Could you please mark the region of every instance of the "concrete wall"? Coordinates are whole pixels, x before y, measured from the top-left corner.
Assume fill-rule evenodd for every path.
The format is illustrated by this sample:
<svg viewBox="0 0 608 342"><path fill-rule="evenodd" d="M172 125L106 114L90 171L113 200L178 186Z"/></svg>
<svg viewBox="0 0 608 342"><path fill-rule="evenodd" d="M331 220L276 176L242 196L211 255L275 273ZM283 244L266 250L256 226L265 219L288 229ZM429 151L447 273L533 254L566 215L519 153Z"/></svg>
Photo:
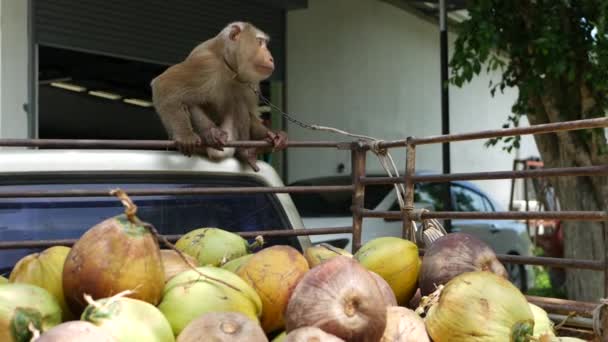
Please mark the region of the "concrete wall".
<svg viewBox="0 0 608 342"><path fill-rule="evenodd" d="M0 0L0 138L28 138L28 121L27 114L23 107L28 101L28 31L27 0Z"/></svg>
<svg viewBox="0 0 608 342"><path fill-rule="evenodd" d="M288 24L287 107L289 112L302 121L334 127L387 140L416 136L436 135L441 133L439 27L405 11L378 0L310 0L308 9L288 12ZM451 132L455 133L500 128L505 121L517 94L515 90L506 90L504 95L497 93L495 98L491 98L488 87L490 76L482 75L464 88L450 87ZM288 181L317 176L337 174L337 167L341 162L347 166L343 173L350 173L350 156L348 152L323 149L291 149L288 155ZM515 153L510 155L498 148L489 149L483 146L485 140L452 143L452 172L510 170ZM421 146L417 154L417 168L441 171L441 145ZM509 197L510 181L485 181L477 183L506 206ZM290 137L295 140L318 139L344 139L334 134L314 132L289 124ZM525 138L520 153L522 157L537 154L532 138ZM404 150L391 150L401 170L405 168ZM368 172L382 171L375 157L370 155Z"/></svg>

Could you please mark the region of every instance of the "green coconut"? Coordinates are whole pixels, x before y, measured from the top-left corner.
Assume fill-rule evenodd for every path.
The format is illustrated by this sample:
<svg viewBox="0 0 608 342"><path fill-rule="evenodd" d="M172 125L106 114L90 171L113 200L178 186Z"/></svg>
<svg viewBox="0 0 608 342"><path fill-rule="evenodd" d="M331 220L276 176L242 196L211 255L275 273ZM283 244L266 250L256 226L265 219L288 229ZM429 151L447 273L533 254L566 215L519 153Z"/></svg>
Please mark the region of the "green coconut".
<svg viewBox="0 0 608 342"><path fill-rule="evenodd" d="M534 316L524 295L510 282L503 277L487 271L464 272L453 278L444 286L440 285L437 291L432 294L431 303L425 318L426 329L433 341L438 342L448 341L453 342L480 342L484 341L507 342L528 342L533 335L534 327Z"/></svg>
<svg viewBox="0 0 608 342"><path fill-rule="evenodd" d="M56 298L61 307L63 314L63 321L72 320L74 316L69 309L64 297L62 277L65 260L71 249L65 246L53 246L39 253L34 253L24 257L17 262L10 275L9 281L13 283L26 283L38 286L45 289Z"/></svg>
<svg viewBox="0 0 608 342"><path fill-rule="evenodd" d="M251 253L252 250L264 244L260 235L252 245L239 235L222 229L210 227L196 229L184 235L176 242L175 247L182 252L196 258L200 266L219 266L229 261Z"/></svg>
<svg viewBox="0 0 608 342"><path fill-rule="evenodd" d="M240 312L258 323L262 312L262 303L260 297L252 287L237 275L227 270L211 266L204 266L196 269L183 272L172 278L165 286L162 300L158 307L168 320L176 337L193 320L206 313L213 312Z"/></svg>
<svg viewBox="0 0 608 342"><path fill-rule="evenodd" d="M46 290L40 287L34 285L22 283L6 283L0 285L0 341L7 342L30 342L34 332L42 333L61 323L62 312L59 304L55 297Z"/></svg>
<svg viewBox="0 0 608 342"><path fill-rule="evenodd" d="M245 255L229 261L222 265L221 264L221 268L228 270L234 273L237 273L239 269L249 261L254 254L249 254Z"/></svg>
<svg viewBox="0 0 608 342"><path fill-rule="evenodd" d="M131 342L135 341L158 342L174 342L175 338L173 332L169 323L162 313L154 306L144 301L122 296L130 293L127 291L108 298L93 300L91 297L87 296L88 305L81 316L81 320L90 322L108 332L112 335L117 342Z"/></svg>

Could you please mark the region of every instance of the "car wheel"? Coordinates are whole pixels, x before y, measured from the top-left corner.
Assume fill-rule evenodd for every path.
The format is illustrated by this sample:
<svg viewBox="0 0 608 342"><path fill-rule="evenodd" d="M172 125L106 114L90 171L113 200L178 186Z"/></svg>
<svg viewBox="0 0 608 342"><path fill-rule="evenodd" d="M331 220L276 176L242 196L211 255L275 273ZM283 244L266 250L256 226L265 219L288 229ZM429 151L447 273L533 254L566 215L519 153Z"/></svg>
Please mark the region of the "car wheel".
<svg viewBox="0 0 608 342"><path fill-rule="evenodd" d="M524 265L513 264L508 263L505 266L507 272L510 280L520 291L525 292L527 289L527 279L525 270Z"/></svg>

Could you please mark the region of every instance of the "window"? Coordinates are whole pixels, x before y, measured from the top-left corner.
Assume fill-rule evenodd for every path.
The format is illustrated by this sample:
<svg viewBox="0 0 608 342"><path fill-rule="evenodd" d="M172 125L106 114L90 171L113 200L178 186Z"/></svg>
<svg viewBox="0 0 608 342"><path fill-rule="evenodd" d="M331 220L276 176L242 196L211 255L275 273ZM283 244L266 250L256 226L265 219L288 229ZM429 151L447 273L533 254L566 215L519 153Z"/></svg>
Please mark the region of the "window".
<svg viewBox="0 0 608 342"><path fill-rule="evenodd" d="M226 195L131 196L138 209L137 215L141 219L151 223L163 234L181 234L197 228L206 227L216 227L231 231L252 231L272 229L288 229L292 228L275 194L230 194ZM12 198L0 199L0 240L4 241L78 238L89 228L106 218L121 214L124 210L120 201L113 197L102 197L23 198ZM255 181L242 177L213 177L181 179L160 179L147 175L136 178L108 179L92 176L99 179L91 182L91 176L75 182L70 178L69 184L66 179L43 180L13 185L0 185L1 189L8 191L58 190L76 189L107 190L118 187L125 189L159 188L168 189L195 187L241 186L260 186ZM0 250L0 272L13 265L22 257L41 249ZM266 245L287 244L301 250L296 237L265 238Z"/></svg>
<svg viewBox="0 0 608 342"><path fill-rule="evenodd" d="M414 203L420 205L426 206L430 206L429 210L436 211L444 211L444 195L446 192L447 187L447 183L418 183L415 188L414 199ZM388 210L395 211L399 211L400 209L399 204L396 200L393 206Z"/></svg>
<svg viewBox="0 0 608 342"><path fill-rule="evenodd" d="M452 192L454 200L454 208L456 211L479 212L487 211L486 210L484 199L481 195L467 188L457 185L452 185Z"/></svg>
<svg viewBox="0 0 608 342"><path fill-rule="evenodd" d="M336 217L351 216L352 192L348 191L342 192L306 193L293 193L291 196L301 216L306 217ZM365 189L364 206L367 209L374 209L388 194L393 189L393 185L367 185ZM316 186L339 185L351 185L353 180L349 177L327 177L323 178L295 182L289 185L293 186Z"/></svg>

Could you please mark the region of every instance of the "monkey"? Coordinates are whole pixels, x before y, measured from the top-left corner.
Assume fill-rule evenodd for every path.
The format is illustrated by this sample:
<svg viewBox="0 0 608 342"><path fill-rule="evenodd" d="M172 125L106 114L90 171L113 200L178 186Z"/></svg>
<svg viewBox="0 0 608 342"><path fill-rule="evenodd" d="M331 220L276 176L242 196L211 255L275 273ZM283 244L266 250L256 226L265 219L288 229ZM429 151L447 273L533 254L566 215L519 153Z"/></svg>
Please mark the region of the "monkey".
<svg viewBox="0 0 608 342"><path fill-rule="evenodd" d="M170 138L174 140L178 151L189 157L197 153L206 154L211 160L219 160L233 156L239 160L248 163L256 172L260 170L256 164L257 154L265 149L260 149L240 147L236 148L223 146L230 140L264 140L270 142L274 151L286 148L288 139L287 134L283 131L274 132L263 125L261 119L257 116L259 83L271 76L275 68L273 57L268 48L270 37L264 32L248 22L235 21L230 23L215 36L195 46L184 60L167 68L150 82L153 106ZM207 145L203 150L201 144Z"/></svg>

